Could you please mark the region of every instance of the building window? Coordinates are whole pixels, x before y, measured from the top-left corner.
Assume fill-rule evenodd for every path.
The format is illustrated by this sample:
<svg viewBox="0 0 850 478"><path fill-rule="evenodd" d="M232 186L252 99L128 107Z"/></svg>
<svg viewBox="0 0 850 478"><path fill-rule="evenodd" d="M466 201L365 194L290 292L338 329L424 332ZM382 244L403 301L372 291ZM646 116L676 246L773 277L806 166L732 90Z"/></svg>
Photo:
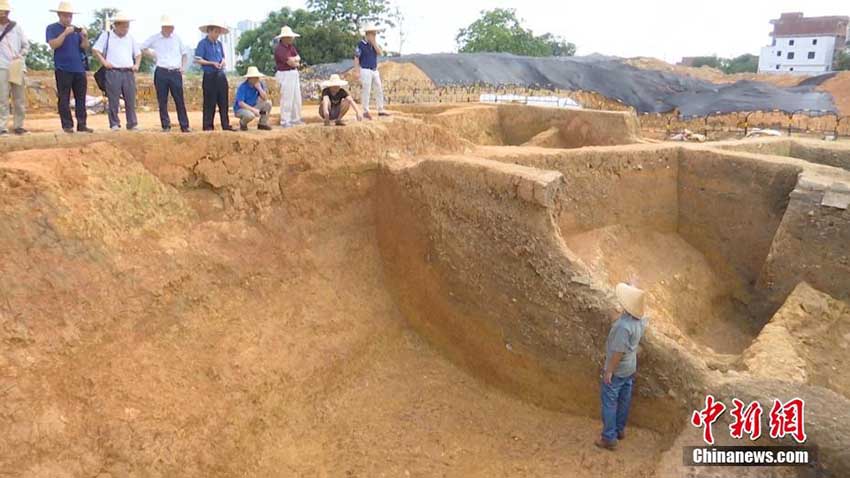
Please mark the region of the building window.
<svg viewBox="0 0 850 478"><path fill-rule="evenodd" d="M780 68L780 65L776 65L775 68L777 70L781 69Z"/></svg>
<svg viewBox="0 0 850 478"><path fill-rule="evenodd" d="M775 36L772 40L772 45L770 46L776 46L776 40Z"/></svg>
<svg viewBox="0 0 850 478"><path fill-rule="evenodd" d="M814 51L810 51L809 53L808 51L808 59L812 60L815 59L816 53Z"/></svg>
<svg viewBox="0 0 850 478"><path fill-rule="evenodd" d="M795 44L795 40L791 39L793 40L789 40L789 46L794 46Z"/></svg>
<svg viewBox="0 0 850 478"><path fill-rule="evenodd" d="M787 59L789 60L793 60L795 57L795 53L793 52L788 52L787 55Z"/></svg>
<svg viewBox="0 0 850 478"><path fill-rule="evenodd" d="M812 41L812 45L817 45L818 43L818 39L813 39Z"/></svg>
<svg viewBox="0 0 850 478"><path fill-rule="evenodd" d="M777 55L775 56L780 57L782 56L782 51L777 51Z"/></svg>
<svg viewBox="0 0 850 478"><path fill-rule="evenodd" d="M790 71L794 71L794 67L790 67L789 70Z"/></svg>

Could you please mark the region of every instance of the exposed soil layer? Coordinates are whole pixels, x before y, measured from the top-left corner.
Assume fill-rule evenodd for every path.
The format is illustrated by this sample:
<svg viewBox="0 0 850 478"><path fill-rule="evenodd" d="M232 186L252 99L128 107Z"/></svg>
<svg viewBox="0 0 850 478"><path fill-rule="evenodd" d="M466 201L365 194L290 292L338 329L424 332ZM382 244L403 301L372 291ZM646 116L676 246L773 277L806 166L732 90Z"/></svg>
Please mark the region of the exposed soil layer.
<svg viewBox="0 0 850 478"><path fill-rule="evenodd" d="M685 421L706 393L763 400L801 396L811 402L810 440L821 448L824 469L839 477L850 469L847 381L837 374L849 311L850 272L846 258L850 213L819 201L850 182L850 173L829 162L792 157L812 143L780 144L768 141L711 148L640 144L629 115L555 112L528 107L477 107L426 109L338 129L315 125L272 133L37 135L7 140L0 166L0 470L23 477L242 476L598 476L664 478L693 472L675 465L683 443L696 444ZM598 373L610 320L618 312L610 287L633 276L649 291L651 326L640 349L641 366L629 436L614 454L591 446L598 432ZM765 374L763 365L782 358L795 367L793 382ZM777 469L775 476L802 476L798 470ZM742 476L726 470L707 476ZM503 120L517 118L515 132ZM598 130L610 125L611 138Z"/></svg>

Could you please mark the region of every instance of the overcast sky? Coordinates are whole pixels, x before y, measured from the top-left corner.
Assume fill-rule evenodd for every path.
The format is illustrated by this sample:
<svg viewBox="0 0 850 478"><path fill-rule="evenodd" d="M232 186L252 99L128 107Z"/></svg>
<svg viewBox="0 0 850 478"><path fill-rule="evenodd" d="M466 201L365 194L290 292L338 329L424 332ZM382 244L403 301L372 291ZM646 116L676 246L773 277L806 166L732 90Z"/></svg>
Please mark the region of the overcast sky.
<svg viewBox="0 0 850 478"><path fill-rule="evenodd" d="M673 62L684 56L708 55L733 56L745 53L758 54L760 47L767 45L771 19L786 11L803 11L807 16L826 15L850 15L850 0L723 0L687 1L659 0L655 1L603 0L572 1L514 0L505 1L457 0L392 0L406 17L404 28L406 35L402 53L456 52L455 36L458 30L475 20L481 10L497 7L516 8L525 25L537 34L551 32L577 44L579 55L595 53L627 57L650 56ZM269 12L284 6L303 7L306 1L155 0L75 0L74 9L82 13L75 18L76 24L89 24L94 9L108 7L121 9L137 20L131 31L140 40L157 31L161 14L170 14L177 24L178 31L187 42L199 39L197 25L214 18L233 24L244 19L263 20ZM44 27L57 19L48 9L56 8L59 0L12 0L12 17L21 24L31 39L44 41ZM389 30L385 41L390 50L398 50L399 34Z"/></svg>

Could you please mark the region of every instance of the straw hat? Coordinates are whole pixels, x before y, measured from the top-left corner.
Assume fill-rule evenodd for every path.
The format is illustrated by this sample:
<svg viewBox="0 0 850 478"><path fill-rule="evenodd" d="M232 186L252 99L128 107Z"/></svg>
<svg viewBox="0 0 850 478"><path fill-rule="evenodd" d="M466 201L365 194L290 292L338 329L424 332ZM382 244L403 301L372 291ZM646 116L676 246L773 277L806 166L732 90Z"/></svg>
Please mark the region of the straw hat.
<svg viewBox="0 0 850 478"><path fill-rule="evenodd" d="M637 318L641 318L644 316L645 308L645 291L624 283L618 283L615 289L616 296L622 306L628 313Z"/></svg>
<svg viewBox="0 0 850 478"><path fill-rule="evenodd" d="M9 0L0 0L0 11L11 11L11 7L8 1Z"/></svg>
<svg viewBox="0 0 850 478"><path fill-rule="evenodd" d="M322 89L335 86L344 87L348 86L348 82L340 77L338 74L332 74L329 79L320 83L320 86Z"/></svg>
<svg viewBox="0 0 850 478"><path fill-rule="evenodd" d="M63 2L60 2L58 7L54 10L49 10L56 13L67 13L74 14L79 13L74 11L72 6L70 2L65 1L61 1Z"/></svg>
<svg viewBox="0 0 850 478"><path fill-rule="evenodd" d="M382 32L383 30L384 29L380 28L374 24L370 23L361 28L361 31L362 35L366 35L369 32Z"/></svg>
<svg viewBox="0 0 850 478"><path fill-rule="evenodd" d="M281 27L281 31L279 35L274 38L280 39L278 38L286 38L284 37L295 38L300 37L300 35L296 33L288 26Z"/></svg>
<svg viewBox="0 0 850 478"><path fill-rule="evenodd" d="M256 66L249 66L246 73L243 77L246 78L264 78L265 76L259 70Z"/></svg>
<svg viewBox="0 0 850 478"><path fill-rule="evenodd" d="M162 27L171 26L171 27L176 26L170 16L164 14L161 18L160 24Z"/></svg>
<svg viewBox="0 0 850 478"><path fill-rule="evenodd" d="M134 19L128 18L130 17L123 12L118 12L114 17L110 19L110 20L112 24L125 22L128 23L134 21Z"/></svg>
<svg viewBox="0 0 850 478"><path fill-rule="evenodd" d="M198 28L202 33L206 34L209 27L217 27L222 30L222 34L226 34L230 33L229 28L222 23L211 22L203 25Z"/></svg>

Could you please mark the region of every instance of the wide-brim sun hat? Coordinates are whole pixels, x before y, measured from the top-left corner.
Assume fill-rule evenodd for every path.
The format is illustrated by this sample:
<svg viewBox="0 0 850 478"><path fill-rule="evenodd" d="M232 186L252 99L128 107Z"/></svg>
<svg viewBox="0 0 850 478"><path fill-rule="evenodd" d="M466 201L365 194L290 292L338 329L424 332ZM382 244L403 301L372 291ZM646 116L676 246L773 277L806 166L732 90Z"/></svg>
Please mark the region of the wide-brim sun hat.
<svg viewBox="0 0 850 478"><path fill-rule="evenodd" d="M360 29L362 35L366 35L369 32L374 32L378 33L383 31L383 29L374 24L371 23L364 26Z"/></svg>
<svg viewBox="0 0 850 478"><path fill-rule="evenodd" d="M66 1L62 1L56 9L49 11L57 13L63 13L76 14L79 12L74 11L71 3Z"/></svg>
<svg viewBox="0 0 850 478"><path fill-rule="evenodd" d="M622 283L618 283L615 289L615 294L618 300L626 312L637 318L642 318L645 313L645 292L642 290L628 284Z"/></svg>
<svg viewBox="0 0 850 478"><path fill-rule="evenodd" d="M110 19L111 24L120 23L128 23L134 21L134 19L130 18L126 13L122 12L118 12L114 17Z"/></svg>
<svg viewBox="0 0 850 478"><path fill-rule="evenodd" d="M349 85L348 81L344 80L337 74L332 74L329 79L321 82L320 86L322 89L335 86L340 87L345 87Z"/></svg>
<svg viewBox="0 0 850 478"><path fill-rule="evenodd" d="M300 35L296 33L288 26L285 26L281 28L280 34L275 37L276 39L285 38L295 38L300 37Z"/></svg>
<svg viewBox="0 0 850 478"><path fill-rule="evenodd" d="M7 1L9 0L0 0L0 11L11 11L11 7L9 2Z"/></svg>
<svg viewBox="0 0 850 478"><path fill-rule="evenodd" d="M243 77L247 79L248 78L264 78L265 76L266 75L262 74L256 66L250 66L247 70L245 75Z"/></svg>
<svg viewBox="0 0 850 478"><path fill-rule="evenodd" d="M166 15L161 16L160 25L162 27L170 26L171 27L176 26L170 16Z"/></svg>
<svg viewBox="0 0 850 478"><path fill-rule="evenodd" d="M228 27L222 23L211 22L200 26L199 29L204 34L208 33L209 27L217 27L221 29L223 34L228 34L230 31Z"/></svg>

